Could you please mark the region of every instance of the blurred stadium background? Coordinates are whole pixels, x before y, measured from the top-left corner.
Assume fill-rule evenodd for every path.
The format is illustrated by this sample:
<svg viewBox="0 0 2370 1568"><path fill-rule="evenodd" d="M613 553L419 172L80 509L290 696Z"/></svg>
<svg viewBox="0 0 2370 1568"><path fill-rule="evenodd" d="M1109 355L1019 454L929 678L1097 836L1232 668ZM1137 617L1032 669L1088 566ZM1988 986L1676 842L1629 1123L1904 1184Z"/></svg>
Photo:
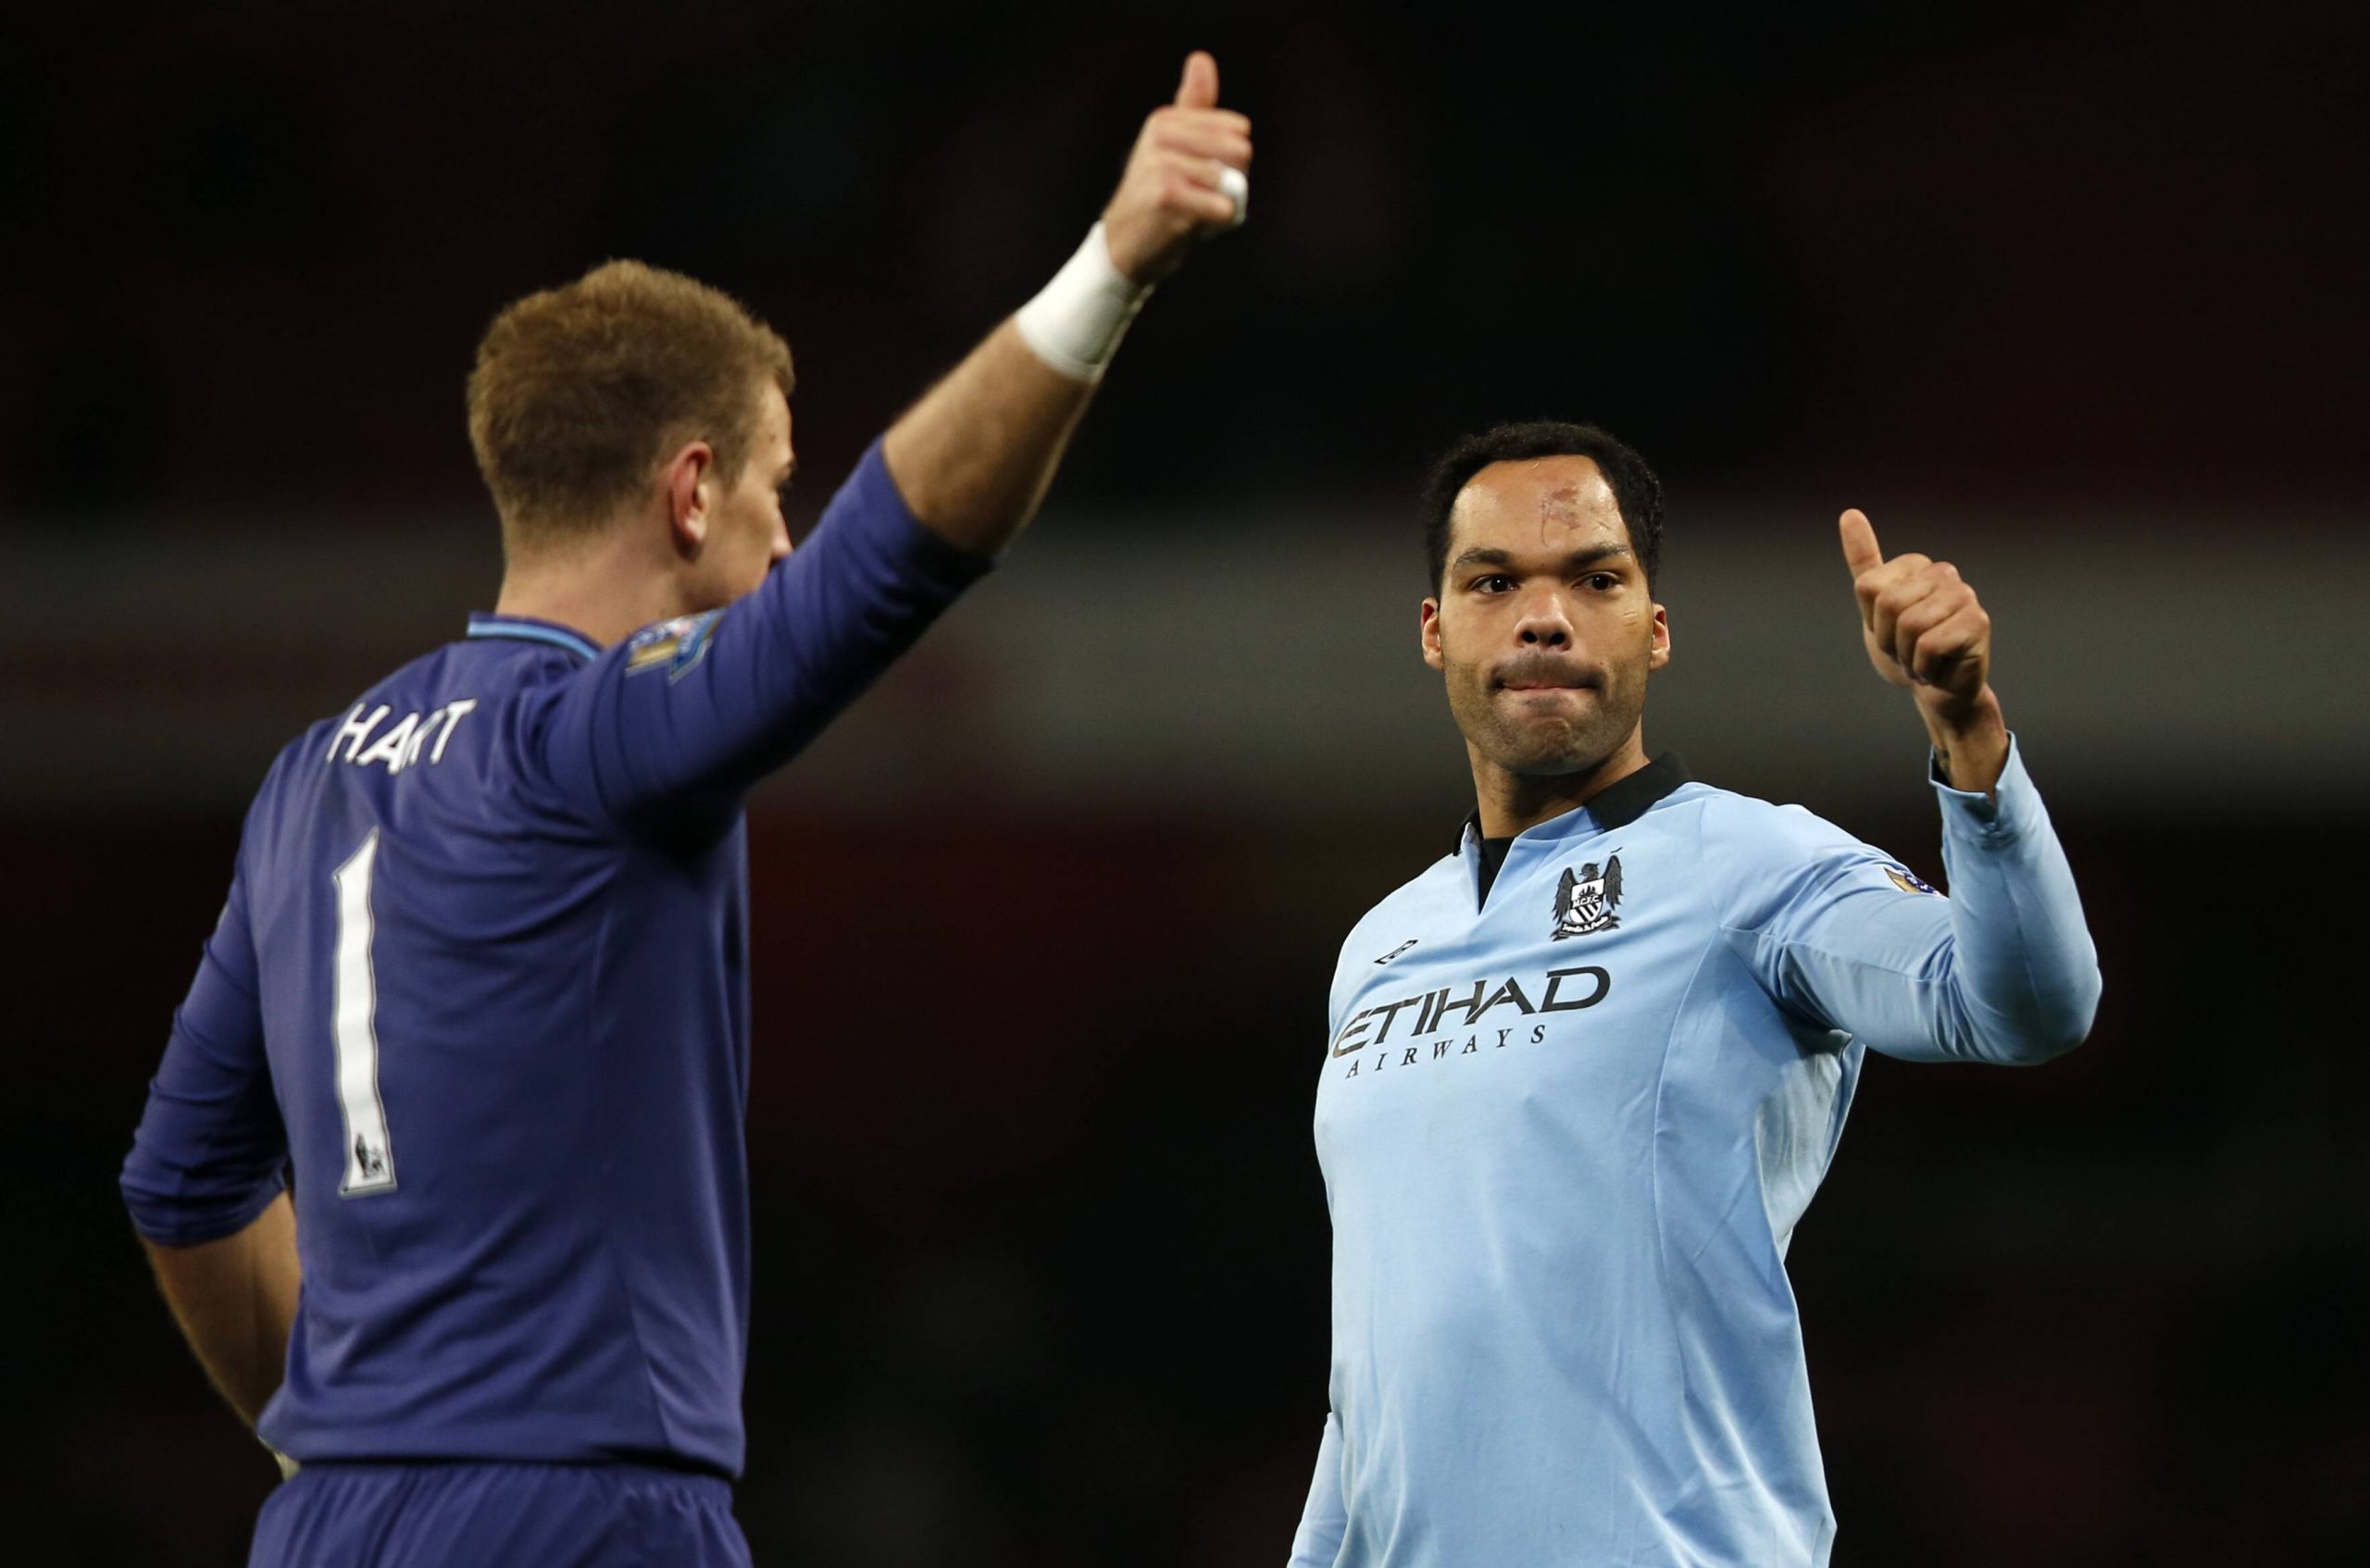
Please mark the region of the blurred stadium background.
<svg viewBox="0 0 2370 1568"><path fill-rule="evenodd" d="M1831 519L1861 504L1889 545L1952 556L1999 623L1999 684L2080 870L2109 984L2093 1043L2040 1073L1873 1066L1837 1166L1792 1251L1847 1568L1889 1564L2354 1563L2370 1542L2370 1079L2347 955L2370 825L2360 630L2369 578L2364 11L2337 4L1654 6L1463 8L410 3L51 7L0 21L0 860L7 883L8 1426L15 1562L236 1563L271 1466L212 1398L147 1284L113 1183L154 1058L223 891L245 796L283 739L491 601L499 559L460 418L473 339L502 302L620 254L685 269L748 298L793 342L804 518L899 404L1068 255L1186 47L1209 46L1260 138L1254 222L1164 290L1138 326L1042 522L994 579L755 805L757 1280L743 1520L762 1561L876 1567L1280 1563L1325 1411L1327 1223L1306 1127L1329 963L1354 915L1447 845L1469 789L1436 683L1415 660L1419 473L1448 438L1500 417L1590 417L1641 445L1672 494L1665 587L1679 657L1654 691L1647 733L1717 783L1808 804L1939 876L1914 716L1861 664Z"/></svg>

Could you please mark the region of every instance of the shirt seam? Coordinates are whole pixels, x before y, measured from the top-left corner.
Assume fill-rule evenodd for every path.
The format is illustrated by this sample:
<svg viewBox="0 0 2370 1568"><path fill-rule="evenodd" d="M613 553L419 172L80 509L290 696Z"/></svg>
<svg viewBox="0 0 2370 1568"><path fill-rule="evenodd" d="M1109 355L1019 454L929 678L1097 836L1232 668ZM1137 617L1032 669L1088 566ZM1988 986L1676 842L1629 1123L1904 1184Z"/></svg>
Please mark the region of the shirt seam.
<svg viewBox="0 0 2370 1568"><path fill-rule="evenodd" d="M599 1240L612 1294L618 1300L630 1323L652 1431L660 1447L667 1451L685 1452L667 1422L655 1383L655 1363L637 1300L622 1265L615 1227L616 1204L606 1200L612 1174L605 1165L600 1177L603 1195ZM615 1049L614 1032L603 1027L597 1003L601 978L610 956L612 931L617 917L616 896L617 880L613 877L604 894L600 929L579 1002L588 1025L603 1028L602 1071L609 1071L609 1052ZM605 1140L610 1129L599 1129Z"/></svg>
<svg viewBox="0 0 2370 1568"><path fill-rule="evenodd" d="M1670 1283L1668 1263L1669 1231L1665 1222L1661 1176L1663 1131L1669 1069L1691 999L1720 943L1717 932L1726 922L1715 919L1714 933L1701 947L1697 960L1672 1012L1672 1027L1666 1032L1654 1089L1653 1121L1649 1133L1649 1185L1655 1238L1654 1258L1656 1282L1663 1304L1662 1321L1679 1386L1679 1411L1686 1411L1693 1381L1688 1361L1676 1329L1680 1317ZM1703 1488L1703 1479L1700 1471L1691 1474L1671 1500L1673 1510ZM1696 828L1698 856L1706 850L1705 820L1699 813ZM1715 896L1715 915L1724 913Z"/></svg>

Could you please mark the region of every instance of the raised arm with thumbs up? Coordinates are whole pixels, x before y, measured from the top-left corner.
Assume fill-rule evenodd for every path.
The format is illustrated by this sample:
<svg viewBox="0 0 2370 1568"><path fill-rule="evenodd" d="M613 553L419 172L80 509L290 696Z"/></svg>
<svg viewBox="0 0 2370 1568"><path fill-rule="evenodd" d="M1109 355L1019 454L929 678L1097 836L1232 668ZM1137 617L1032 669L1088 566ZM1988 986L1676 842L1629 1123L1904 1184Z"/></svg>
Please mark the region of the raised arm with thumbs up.
<svg viewBox="0 0 2370 1568"><path fill-rule="evenodd" d="M1954 566L1915 553L1885 558L1866 515L1855 508L1840 514L1840 531L1845 563L1853 575L1866 652L1877 673L1891 684L1911 690L1952 785L1968 792L1987 792L1997 783L2007 757L2008 737L1998 699L1989 684L1991 630L1990 616Z"/></svg>

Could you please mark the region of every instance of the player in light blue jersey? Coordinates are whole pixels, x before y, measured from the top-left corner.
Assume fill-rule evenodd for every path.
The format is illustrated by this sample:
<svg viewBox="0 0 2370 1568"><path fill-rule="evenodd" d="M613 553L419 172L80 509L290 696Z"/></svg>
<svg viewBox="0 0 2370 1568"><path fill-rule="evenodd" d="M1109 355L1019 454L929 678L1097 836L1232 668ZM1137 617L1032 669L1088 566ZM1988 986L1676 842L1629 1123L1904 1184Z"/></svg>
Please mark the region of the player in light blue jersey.
<svg viewBox="0 0 2370 1568"><path fill-rule="evenodd" d="M469 385L470 433L502 521L506 568L495 611L340 705L281 753L248 815L228 902L165 1049L120 1185L170 1307L222 1393L300 1472L264 1506L250 1562L308 1568L717 1568L748 1561L730 1500L745 1454L741 1396L751 1301L744 1115L752 1057L744 795L807 742L979 576L1032 515L1121 333L1152 283L1241 213L1250 122L1218 106L1215 61L1194 54L1173 103L1150 116L1108 206L1070 264L890 427L792 554L777 494L793 469L787 345L728 298L686 278L621 262L511 305L486 333Z"/></svg>
<svg viewBox="0 0 2370 1568"><path fill-rule="evenodd" d="M1840 529L1868 655L1884 678L1909 691L1928 734L1951 896L1816 816L1693 782L1674 756L1648 761L1640 728L1650 674L1670 659L1669 624L1653 593L1662 525L1659 484L1634 452L1590 426L1505 426L1457 445L1435 472L1421 642L1466 742L1478 803L1453 852L1379 903L1350 933L1336 972L1314 1126L1334 1226L1330 1407L1293 1568L1783 1568L1827 1562L1834 1535L1785 1251L1833 1154L1867 1050L1912 1060L2038 1064L2077 1046L2090 1027L2101 982L2069 868L1990 685L1990 622L1954 568L1915 554L1884 559L1865 516L1846 511Z"/></svg>

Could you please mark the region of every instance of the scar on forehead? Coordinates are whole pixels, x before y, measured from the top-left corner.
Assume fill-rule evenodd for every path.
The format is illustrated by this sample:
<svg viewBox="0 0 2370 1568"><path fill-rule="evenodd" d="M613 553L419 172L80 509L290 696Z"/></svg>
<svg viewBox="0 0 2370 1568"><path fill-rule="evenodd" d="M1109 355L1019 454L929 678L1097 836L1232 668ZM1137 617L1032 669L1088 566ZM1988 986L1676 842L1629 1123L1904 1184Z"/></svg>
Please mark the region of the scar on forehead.
<svg viewBox="0 0 2370 1568"><path fill-rule="evenodd" d="M1587 519L1580 496L1580 487L1577 481L1567 481L1544 491L1540 497L1539 521L1542 539L1558 530L1567 531L1580 528Z"/></svg>

